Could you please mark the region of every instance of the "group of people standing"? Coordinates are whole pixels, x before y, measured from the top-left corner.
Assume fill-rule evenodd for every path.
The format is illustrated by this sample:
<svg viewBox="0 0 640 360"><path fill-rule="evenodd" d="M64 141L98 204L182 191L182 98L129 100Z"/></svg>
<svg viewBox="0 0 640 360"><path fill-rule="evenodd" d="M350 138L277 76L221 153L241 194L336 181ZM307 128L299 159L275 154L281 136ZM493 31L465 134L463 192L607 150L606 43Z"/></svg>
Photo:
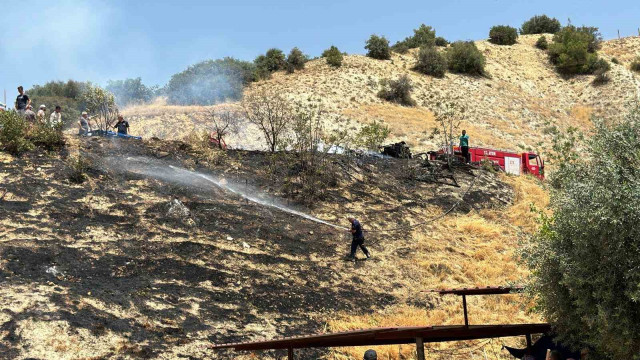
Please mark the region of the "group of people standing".
<svg viewBox="0 0 640 360"><path fill-rule="evenodd" d="M53 127L61 126L62 122L61 112L62 110L61 106L56 105L54 110L47 117L47 107L43 104L39 106L37 113L33 111L31 100L21 85L17 89L19 94L16 99L15 104L16 111L20 114L29 122L33 124L38 123L47 125Z"/></svg>
<svg viewBox="0 0 640 360"><path fill-rule="evenodd" d="M56 105L54 110L47 117L47 108L45 104L40 105L37 113L33 111L32 102L30 98L24 91L24 87L20 86L17 89L19 93L15 102L15 110L29 122L33 124L39 123L48 125L52 127L62 127L62 106ZM78 135L88 135L93 131L88 113L83 111L78 122ZM128 134L129 124L122 115L118 115L118 122L113 126L119 134Z"/></svg>

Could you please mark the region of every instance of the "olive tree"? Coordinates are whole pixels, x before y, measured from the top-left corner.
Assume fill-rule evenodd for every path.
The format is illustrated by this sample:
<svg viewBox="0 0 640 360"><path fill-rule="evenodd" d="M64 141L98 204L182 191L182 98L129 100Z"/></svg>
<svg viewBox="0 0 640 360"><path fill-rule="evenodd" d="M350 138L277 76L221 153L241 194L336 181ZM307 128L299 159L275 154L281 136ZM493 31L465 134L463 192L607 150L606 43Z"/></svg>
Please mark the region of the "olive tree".
<svg viewBox="0 0 640 360"><path fill-rule="evenodd" d="M532 272L531 287L537 301L537 308L553 325L561 340L577 347L588 346L612 359L640 359L640 229L637 225L640 221L640 149L637 145L640 140L640 108L637 103L623 120L614 122L594 118L595 127L592 136L581 143L574 131L557 135L554 147L560 165L551 178L551 215L542 216L541 228L523 254Z"/></svg>
<svg viewBox="0 0 640 360"><path fill-rule="evenodd" d="M219 148L223 150L223 141L224 137L231 133L238 132L241 116L237 111L226 109L222 110L213 110L209 111L210 125L213 131L213 136L215 136Z"/></svg>
<svg viewBox="0 0 640 360"><path fill-rule="evenodd" d="M116 104L114 95L110 92L100 87L89 84L86 88L81 97L81 100L86 106L87 111L91 114L93 114L92 118L99 129L105 131L109 129L117 120L119 112Z"/></svg>

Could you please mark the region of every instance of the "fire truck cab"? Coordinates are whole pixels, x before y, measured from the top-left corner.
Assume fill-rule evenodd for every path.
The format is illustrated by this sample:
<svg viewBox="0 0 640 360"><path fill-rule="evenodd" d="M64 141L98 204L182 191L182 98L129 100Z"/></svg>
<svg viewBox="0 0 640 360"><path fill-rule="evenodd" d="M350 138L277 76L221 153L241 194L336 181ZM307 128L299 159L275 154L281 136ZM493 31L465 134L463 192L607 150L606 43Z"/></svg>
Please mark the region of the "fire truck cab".
<svg viewBox="0 0 640 360"><path fill-rule="evenodd" d="M498 166L507 173L515 175L528 174L535 176L542 180L544 179L544 162L537 153L529 152L517 153L509 151L477 147L469 147L470 163L479 163L484 160L487 160ZM458 146L453 147L454 155L464 161L460 148ZM437 154L444 154L445 150L440 150Z"/></svg>

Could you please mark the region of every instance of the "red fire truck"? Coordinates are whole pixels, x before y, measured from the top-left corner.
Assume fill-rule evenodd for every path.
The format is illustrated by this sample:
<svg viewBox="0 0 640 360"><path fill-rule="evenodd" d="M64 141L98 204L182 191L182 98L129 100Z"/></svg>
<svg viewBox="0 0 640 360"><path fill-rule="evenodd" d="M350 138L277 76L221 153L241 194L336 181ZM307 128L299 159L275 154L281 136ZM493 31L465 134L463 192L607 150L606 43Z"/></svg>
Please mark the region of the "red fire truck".
<svg viewBox="0 0 640 360"><path fill-rule="evenodd" d="M518 153L510 151L477 147L469 147L469 154L471 163L479 163L484 159L489 161L498 166L507 173L517 175L526 174L530 174L544 180L544 162L537 153L529 152ZM433 160L445 153L445 148L438 151L429 153L429 157ZM460 159L460 161L464 161L460 147L453 147L454 155Z"/></svg>

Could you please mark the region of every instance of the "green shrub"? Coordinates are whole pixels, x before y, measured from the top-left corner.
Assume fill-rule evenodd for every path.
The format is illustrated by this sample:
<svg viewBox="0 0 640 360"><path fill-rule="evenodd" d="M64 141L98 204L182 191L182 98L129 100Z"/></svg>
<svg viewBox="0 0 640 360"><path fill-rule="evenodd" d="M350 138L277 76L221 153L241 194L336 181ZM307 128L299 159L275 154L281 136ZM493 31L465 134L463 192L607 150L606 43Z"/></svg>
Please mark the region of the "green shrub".
<svg viewBox="0 0 640 360"><path fill-rule="evenodd" d="M29 150L33 149L33 144L26 138L29 125L24 119L24 118L14 111L4 111L0 113L0 147L3 150L15 155L18 155Z"/></svg>
<svg viewBox="0 0 640 360"><path fill-rule="evenodd" d="M547 50L548 48L548 43L546 38L543 34L543 36L540 36L536 42L535 46L539 49L543 50Z"/></svg>
<svg viewBox="0 0 640 360"><path fill-rule="evenodd" d="M484 64L485 66L485 58L473 41L456 41L446 50L446 57L449 70L456 73L461 73L473 75L485 75Z"/></svg>
<svg viewBox="0 0 640 360"><path fill-rule="evenodd" d="M497 26L493 26L490 30L489 37L489 41L495 44L500 45L512 45L516 43L518 36L517 29L509 26L503 25L499 25Z"/></svg>
<svg viewBox="0 0 640 360"><path fill-rule="evenodd" d="M544 14L539 16L535 16L528 20L523 23L520 30L520 34L524 35L529 34L556 33L561 29L561 25L559 21L555 18L550 18Z"/></svg>
<svg viewBox="0 0 640 360"><path fill-rule="evenodd" d="M365 47L368 51L366 56L376 59L382 60L386 60L390 59L391 55L390 53L389 42L384 36L380 37L376 35L372 35L367 41Z"/></svg>
<svg viewBox="0 0 640 360"><path fill-rule="evenodd" d="M189 67L185 70L172 76L165 88L169 103L180 105L210 105L228 100L239 100L242 96L244 87L255 80L256 72L254 64L232 58L226 58L215 60L209 60L198 63Z"/></svg>
<svg viewBox="0 0 640 360"><path fill-rule="evenodd" d="M633 71L640 72L640 57L638 57L631 63L630 68Z"/></svg>
<svg viewBox="0 0 640 360"><path fill-rule="evenodd" d="M46 150L51 151L58 150L64 146L65 142L61 129L61 125L54 127L44 124L39 123L34 126L29 135L31 142L37 146Z"/></svg>
<svg viewBox="0 0 640 360"><path fill-rule="evenodd" d="M304 55L302 51L295 46L290 52L286 60L287 66L287 70L289 73L290 69L296 70L300 70L305 68L305 64L308 60L308 56Z"/></svg>
<svg viewBox="0 0 640 360"><path fill-rule="evenodd" d="M323 52L322 55L326 60L327 64L334 67L340 67L342 64L343 59L343 55L339 50L338 48L332 45L331 47Z"/></svg>
<svg viewBox="0 0 640 360"><path fill-rule="evenodd" d="M407 75L404 75L395 80L384 79L380 81L381 88L377 96L388 101L397 103L406 106L415 106L416 102L411 97L411 91L413 87L411 81Z"/></svg>
<svg viewBox="0 0 640 360"><path fill-rule="evenodd" d="M442 78L445 74L447 67L447 62L445 56L440 53L436 48L432 47L421 47L417 57L417 63L414 69L424 74L430 75L435 77Z"/></svg>
<svg viewBox="0 0 640 360"><path fill-rule="evenodd" d="M81 155L73 156L68 159L66 163L68 168L68 179L74 183L80 184L84 182L87 178L86 172L89 168L90 163L88 159Z"/></svg>
<svg viewBox="0 0 640 360"><path fill-rule="evenodd" d="M550 60L556 67L560 73L568 75L579 74L589 74L594 72L598 67L598 58L595 52L600 45L601 38L596 28L588 27L583 27L577 28L572 25L568 25L556 33L553 38L554 42L549 45L549 54Z"/></svg>
<svg viewBox="0 0 640 360"><path fill-rule="evenodd" d="M356 142L359 146L372 151L378 151L380 147L390 134L390 130L388 126L384 125L384 123L375 121L362 127L356 136Z"/></svg>
<svg viewBox="0 0 640 360"><path fill-rule="evenodd" d="M277 71L286 69L286 61L284 53L281 50L274 48L268 50L264 55L259 55L254 61L256 69L256 76L260 79L265 79L270 77L272 73Z"/></svg>
<svg viewBox="0 0 640 360"><path fill-rule="evenodd" d="M614 56L611 60L611 62L617 65L621 64L620 63L620 61L615 57Z"/></svg>
<svg viewBox="0 0 640 360"><path fill-rule="evenodd" d="M109 80L105 89L114 94L116 102L119 106L125 106L130 104L147 103L154 98L156 87L148 87L142 83L142 81L140 77L134 79L116 80L117 81Z"/></svg>
<svg viewBox="0 0 640 360"><path fill-rule="evenodd" d="M450 43L443 37L436 37L434 42L436 46L445 47Z"/></svg>
<svg viewBox="0 0 640 360"><path fill-rule="evenodd" d="M403 46L410 49L413 48L418 48L424 46L435 46L435 31L432 27L422 24L418 29L414 29L414 35L406 38L402 41L398 41L393 47L394 51L399 47Z"/></svg>

